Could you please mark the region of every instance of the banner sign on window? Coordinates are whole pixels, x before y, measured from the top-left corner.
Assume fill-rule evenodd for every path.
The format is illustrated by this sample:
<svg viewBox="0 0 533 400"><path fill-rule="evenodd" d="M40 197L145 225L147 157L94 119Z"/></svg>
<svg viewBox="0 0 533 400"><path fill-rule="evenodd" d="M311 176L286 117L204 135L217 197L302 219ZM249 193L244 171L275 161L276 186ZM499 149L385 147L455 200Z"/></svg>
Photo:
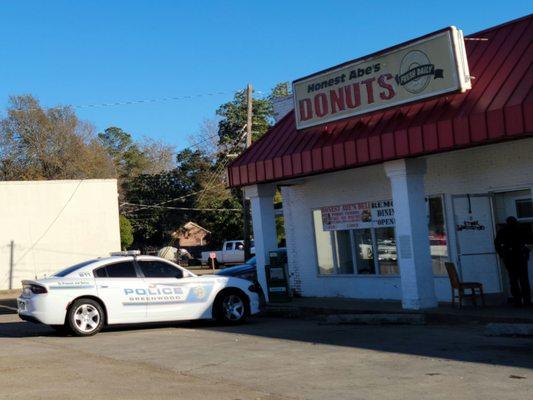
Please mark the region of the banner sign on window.
<svg viewBox="0 0 533 400"><path fill-rule="evenodd" d="M348 117L359 115L448 93L463 92L471 88L471 84L462 31L452 26L442 30L379 52L297 80L293 82L293 88L297 129L301 129Z"/></svg>
<svg viewBox="0 0 533 400"><path fill-rule="evenodd" d="M323 231L330 231L356 229L374 228L383 227L394 227L395 224L393 204L392 200L383 200L385 201L361 202L336 206L322 207L321 211L323 227Z"/></svg>

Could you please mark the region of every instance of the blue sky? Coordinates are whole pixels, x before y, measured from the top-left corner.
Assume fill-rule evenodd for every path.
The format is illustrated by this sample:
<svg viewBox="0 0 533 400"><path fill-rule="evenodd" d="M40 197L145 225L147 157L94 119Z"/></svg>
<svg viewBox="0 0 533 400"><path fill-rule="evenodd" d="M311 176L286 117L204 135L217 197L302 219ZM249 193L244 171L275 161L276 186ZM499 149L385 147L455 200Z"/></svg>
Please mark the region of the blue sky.
<svg viewBox="0 0 533 400"><path fill-rule="evenodd" d="M107 107L78 108L78 115L102 130L109 126L119 126L137 137L146 136L164 140L180 148L186 146L188 137L195 134L204 119L214 117L217 106L232 98L231 93L251 82L257 90L267 93L277 82L288 81L450 25L456 25L468 34L527 14L532 11L531 1L513 0L505 2L484 0L442 1L182 1L147 0L109 1L11 1L5 0L0 3L0 108L4 110L9 95L31 93L47 106L60 104L85 105L222 92L227 93L186 100Z"/></svg>

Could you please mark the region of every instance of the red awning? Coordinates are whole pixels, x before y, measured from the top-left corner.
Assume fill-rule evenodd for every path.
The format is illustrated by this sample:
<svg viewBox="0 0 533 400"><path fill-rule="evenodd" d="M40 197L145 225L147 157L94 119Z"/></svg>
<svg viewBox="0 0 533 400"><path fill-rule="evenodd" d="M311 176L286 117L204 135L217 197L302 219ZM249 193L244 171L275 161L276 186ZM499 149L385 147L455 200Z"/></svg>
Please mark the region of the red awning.
<svg viewBox="0 0 533 400"><path fill-rule="evenodd" d="M466 48L472 81L472 89L465 93L452 95L333 122L329 124L296 131L294 112L290 112L228 167L230 187L276 181L368 165L399 158L418 156L487 144L533 135L533 14L523 18L468 36L472 38L489 40L466 40Z"/></svg>

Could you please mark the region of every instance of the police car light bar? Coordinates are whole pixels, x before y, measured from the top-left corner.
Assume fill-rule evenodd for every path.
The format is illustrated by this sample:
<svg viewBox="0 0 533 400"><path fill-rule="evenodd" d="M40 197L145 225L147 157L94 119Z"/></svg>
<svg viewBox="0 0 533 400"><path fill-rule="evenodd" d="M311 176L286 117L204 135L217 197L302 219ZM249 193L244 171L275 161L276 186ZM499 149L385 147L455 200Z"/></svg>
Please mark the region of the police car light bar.
<svg viewBox="0 0 533 400"><path fill-rule="evenodd" d="M111 252L110 255L113 256L137 256L141 254L141 251L139 250L127 250L129 251L125 251Z"/></svg>

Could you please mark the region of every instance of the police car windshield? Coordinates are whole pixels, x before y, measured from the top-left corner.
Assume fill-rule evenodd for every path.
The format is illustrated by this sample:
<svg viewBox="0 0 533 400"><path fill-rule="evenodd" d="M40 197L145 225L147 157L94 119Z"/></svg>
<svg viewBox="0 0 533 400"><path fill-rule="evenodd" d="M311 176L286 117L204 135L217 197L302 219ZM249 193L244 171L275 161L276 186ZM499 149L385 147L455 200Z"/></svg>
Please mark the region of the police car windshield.
<svg viewBox="0 0 533 400"><path fill-rule="evenodd" d="M54 274L53 276L58 277L64 277L75 271L92 263L98 260L94 259L92 260L86 261L69 267L59 272Z"/></svg>

